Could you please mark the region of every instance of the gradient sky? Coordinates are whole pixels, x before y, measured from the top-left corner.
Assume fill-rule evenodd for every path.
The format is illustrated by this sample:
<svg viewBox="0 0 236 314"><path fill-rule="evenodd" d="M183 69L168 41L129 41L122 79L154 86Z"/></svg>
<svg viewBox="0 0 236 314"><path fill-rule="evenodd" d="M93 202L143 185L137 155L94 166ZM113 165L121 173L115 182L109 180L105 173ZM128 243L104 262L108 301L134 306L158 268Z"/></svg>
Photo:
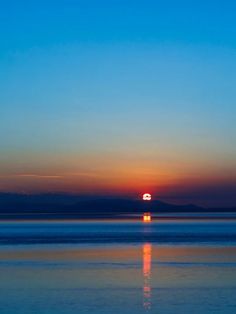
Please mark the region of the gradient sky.
<svg viewBox="0 0 236 314"><path fill-rule="evenodd" d="M209 206L231 206L236 205L236 53L236 3L232 1L212 1L208 0L188 1L149 1L88 0L26 1L11 0L0 2L0 186L0 191L29 193L42 192L66 192L83 194L136 195L149 190L159 199L182 203L193 203Z"/></svg>

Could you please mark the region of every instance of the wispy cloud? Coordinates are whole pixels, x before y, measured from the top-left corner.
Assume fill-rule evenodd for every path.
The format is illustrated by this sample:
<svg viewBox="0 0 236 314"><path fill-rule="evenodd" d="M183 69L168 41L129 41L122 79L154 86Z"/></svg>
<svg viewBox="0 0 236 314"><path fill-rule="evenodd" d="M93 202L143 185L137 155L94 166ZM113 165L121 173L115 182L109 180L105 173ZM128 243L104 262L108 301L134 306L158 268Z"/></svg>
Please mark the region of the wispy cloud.
<svg viewBox="0 0 236 314"><path fill-rule="evenodd" d="M0 175L0 178L14 178L21 177L30 178L47 179L59 179L64 177L61 175L47 175L31 174L12 174L10 175Z"/></svg>
<svg viewBox="0 0 236 314"><path fill-rule="evenodd" d="M27 178L46 179L57 179L73 177L96 177L101 176L97 173L89 172L73 172L69 173L65 173L58 175L37 174L31 173L24 173L0 175L0 178Z"/></svg>
<svg viewBox="0 0 236 314"><path fill-rule="evenodd" d="M95 173L91 172L76 172L72 173L67 173L64 175L69 176L74 176L89 177L96 177L100 176L99 174L94 172Z"/></svg>

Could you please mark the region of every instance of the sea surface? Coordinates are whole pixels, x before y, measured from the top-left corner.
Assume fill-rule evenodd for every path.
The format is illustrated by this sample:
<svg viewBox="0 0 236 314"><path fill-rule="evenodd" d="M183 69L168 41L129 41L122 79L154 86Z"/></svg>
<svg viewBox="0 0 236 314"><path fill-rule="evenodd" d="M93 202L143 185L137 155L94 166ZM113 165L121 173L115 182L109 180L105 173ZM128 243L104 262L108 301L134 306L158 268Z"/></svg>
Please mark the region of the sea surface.
<svg viewBox="0 0 236 314"><path fill-rule="evenodd" d="M113 314L138 313L173 314L183 313L200 314L210 313L229 314L236 313L236 219L196 219L176 219L175 218L158 219L146 224L138 220L126 221L82 221L0 222L0 314L79 314L90 313Z"/></svg>

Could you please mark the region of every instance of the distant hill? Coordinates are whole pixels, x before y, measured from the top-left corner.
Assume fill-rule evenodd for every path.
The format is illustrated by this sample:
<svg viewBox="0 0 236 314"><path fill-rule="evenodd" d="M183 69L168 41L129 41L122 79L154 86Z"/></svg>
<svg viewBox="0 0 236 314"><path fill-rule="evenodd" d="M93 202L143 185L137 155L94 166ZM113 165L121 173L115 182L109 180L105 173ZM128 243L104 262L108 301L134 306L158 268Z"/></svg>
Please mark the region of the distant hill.
<svg viewBox="0 0 236 314"><path fill-rule="evenodd" d="M146 211L156 214L160 214L171 213L175 214L182 213L214 213L227 212L236 213L236 208L205 208L193 205L194 204L184 205L176 205L167 203L157 200L153 200L149 202L145 202L142 200L115 198L102 198L63 194L50 194L28 195L4 193L0 193L0 219L68 219L91 218L107 218L124 217L127 215L140 214Z"/></svg>

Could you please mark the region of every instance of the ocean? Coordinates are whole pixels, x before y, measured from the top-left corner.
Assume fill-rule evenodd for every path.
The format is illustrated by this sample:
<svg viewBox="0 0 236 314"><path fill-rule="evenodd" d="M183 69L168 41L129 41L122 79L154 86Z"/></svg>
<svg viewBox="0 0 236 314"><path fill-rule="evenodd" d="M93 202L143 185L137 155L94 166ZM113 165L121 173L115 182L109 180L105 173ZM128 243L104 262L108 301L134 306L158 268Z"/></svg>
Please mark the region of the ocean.
<svg viewBox="0 0 236 314"><path fill-rule="evenodd" d="M0 314L7 314L52 314L97 313L106 314L145 313L168 314L188 313L195 314L216 313L223 314L236 312L236 219L199 219L195 217L191 219L176 219L172 218L158 219L146 224L138 220L78 221L0 222Z"/></svg>

